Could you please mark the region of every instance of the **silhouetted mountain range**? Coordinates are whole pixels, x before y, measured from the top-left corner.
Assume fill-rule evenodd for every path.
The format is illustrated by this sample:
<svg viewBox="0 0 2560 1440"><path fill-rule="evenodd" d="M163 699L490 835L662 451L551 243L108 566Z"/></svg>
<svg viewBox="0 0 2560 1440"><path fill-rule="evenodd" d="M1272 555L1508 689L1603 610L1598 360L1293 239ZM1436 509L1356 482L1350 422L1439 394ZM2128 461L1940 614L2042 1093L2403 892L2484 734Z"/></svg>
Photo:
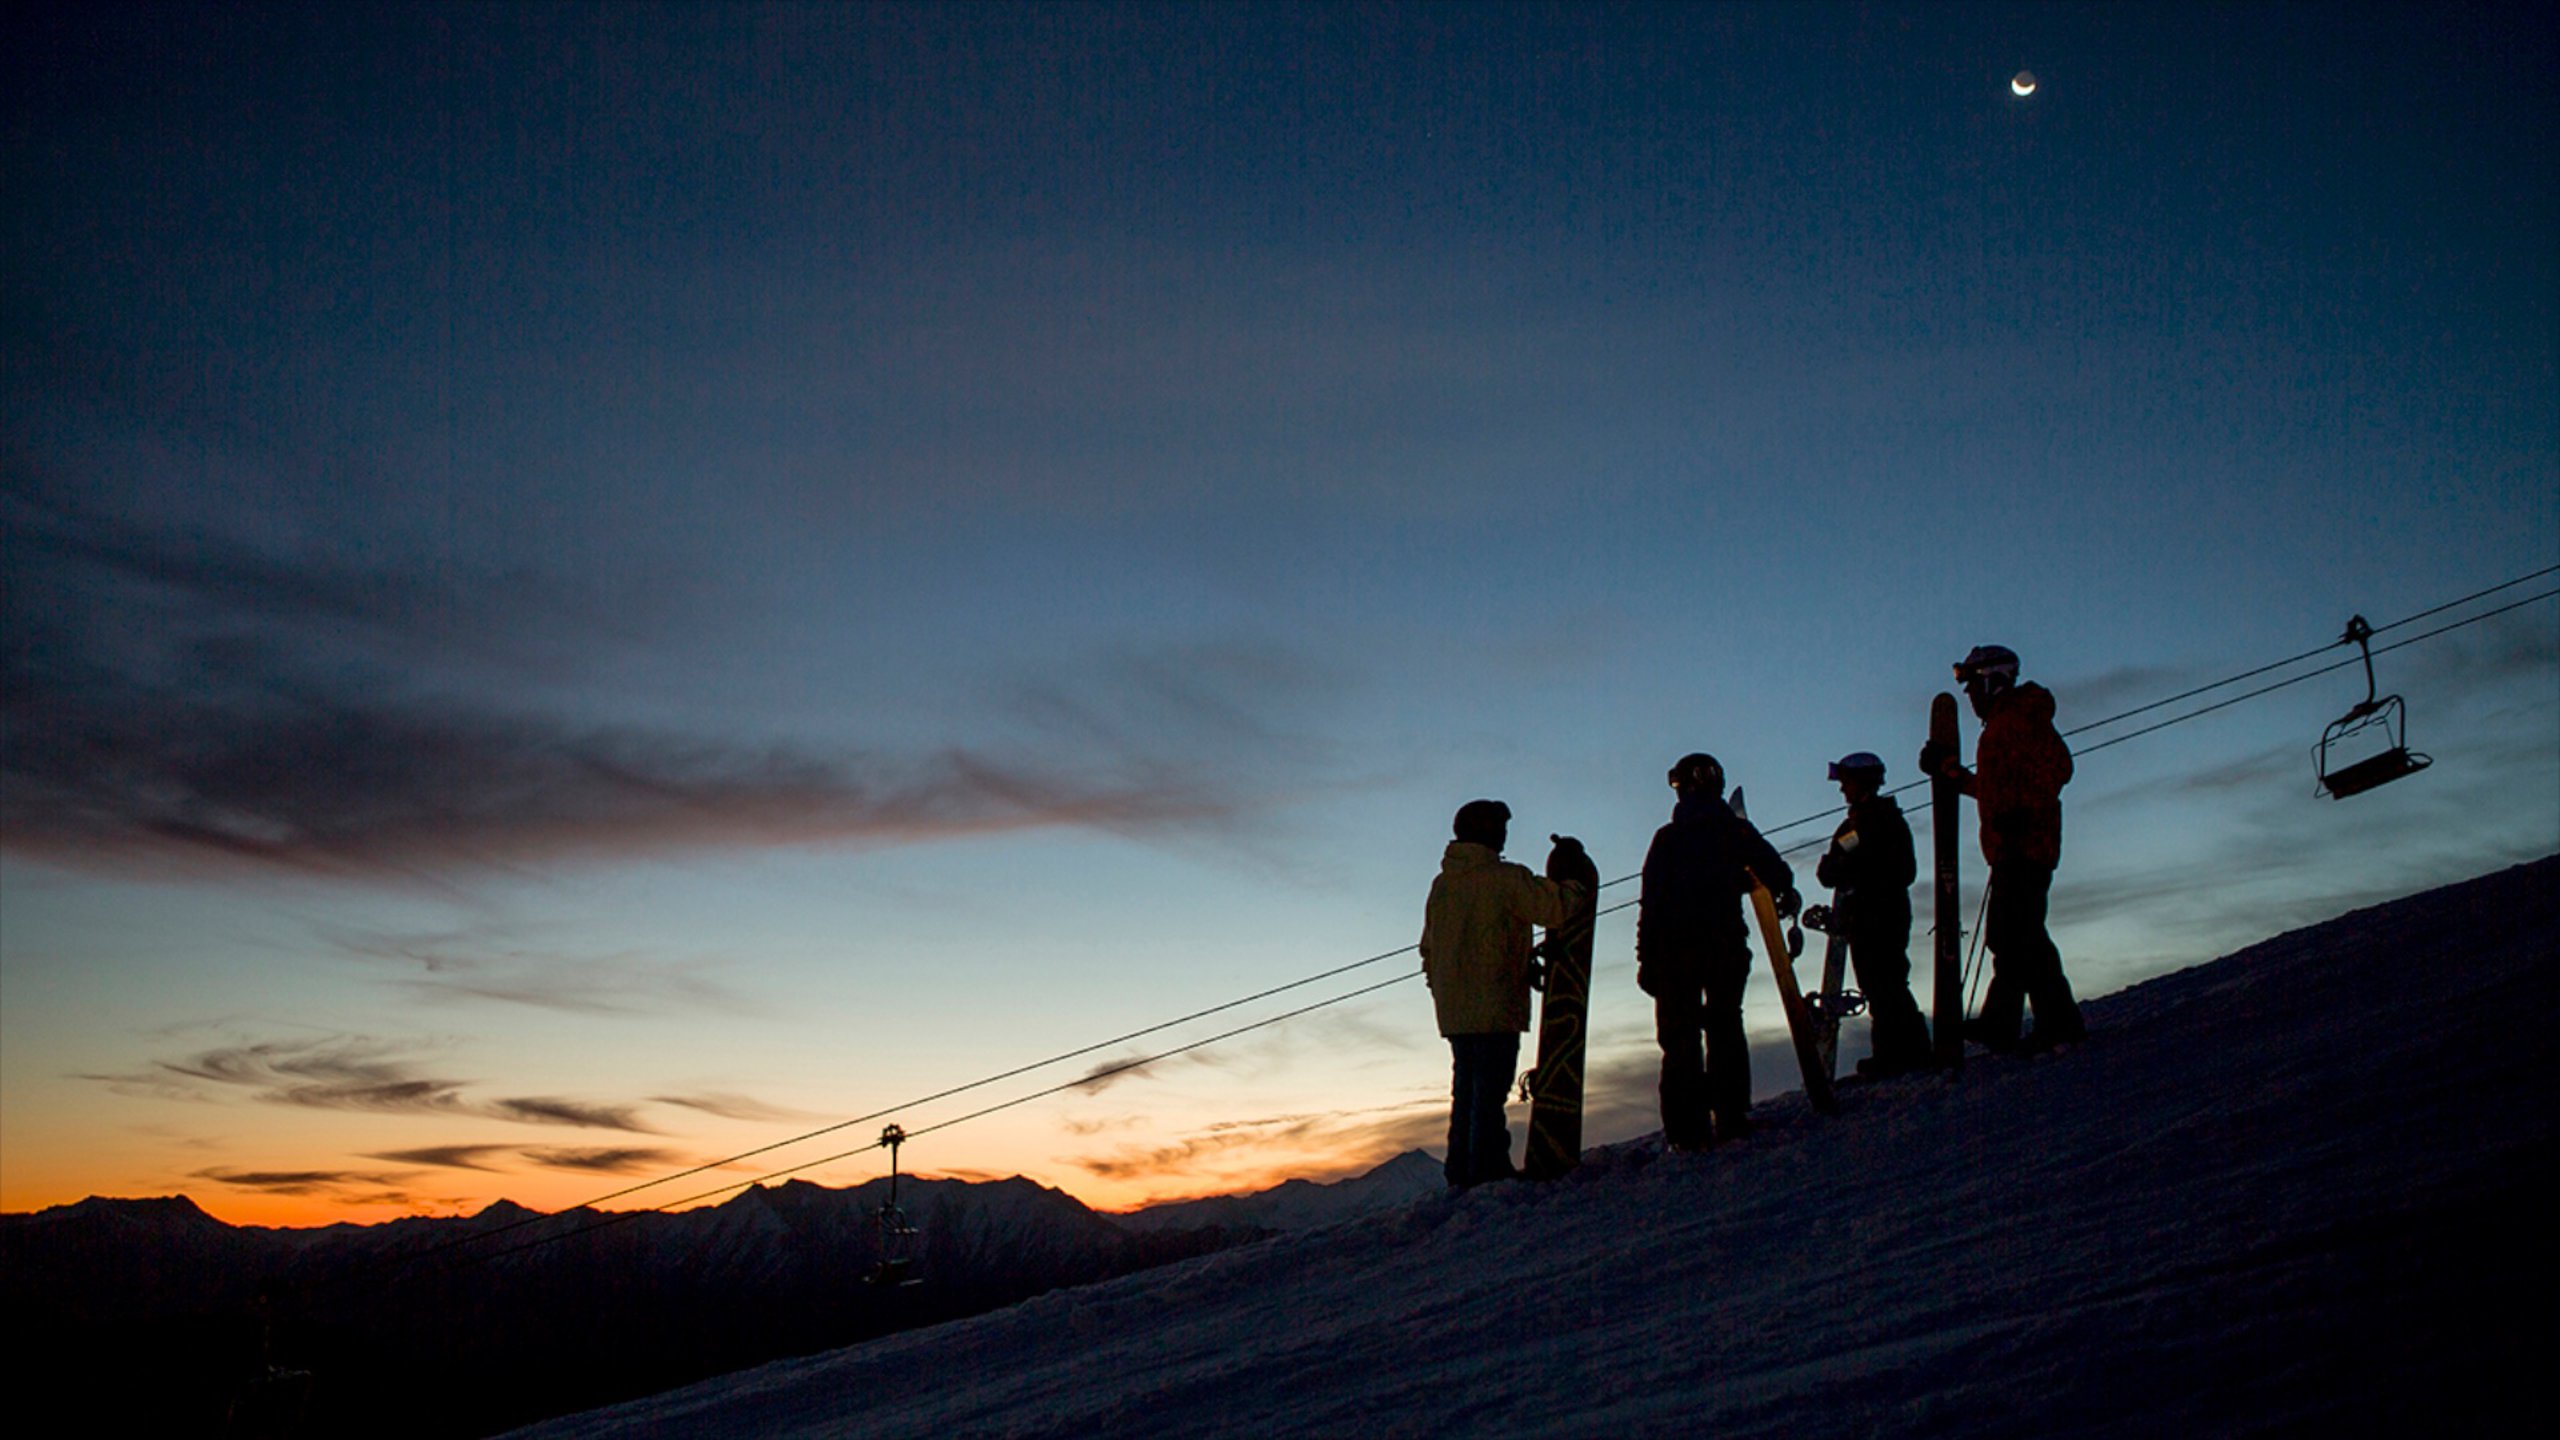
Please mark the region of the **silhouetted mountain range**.
<svg viewBox="0 0 2560 1440"><path fill-rule="evenodd" d="M474 1215L298 1230L229 1226L183 1197L88 1200L35 1213L0 1216L0 1267L15 1314L33 1321L14 1350L24 1384L82 1394L84 1421L110 1431L222 1433L227 1411L243 1433L466 1435L627 1398L745 1366L996 1308L1059 1287L1086 1283L1399 1203L1438 1181L1438 1162L1416 1151L1359 1178L1324 1186L1297 1180L1257 1196L1219 1197L1113 1217L1024 1178L982 1183L904 1177L899 1200L915 1224L913 1286L866 1284L882 1255L875 1218L887 1180L839 1190L799 1181L748 1190L722 1205L678 1213L533 1212L503 1200ZM258 1381L270 1364L308 1377Z"/></svg>

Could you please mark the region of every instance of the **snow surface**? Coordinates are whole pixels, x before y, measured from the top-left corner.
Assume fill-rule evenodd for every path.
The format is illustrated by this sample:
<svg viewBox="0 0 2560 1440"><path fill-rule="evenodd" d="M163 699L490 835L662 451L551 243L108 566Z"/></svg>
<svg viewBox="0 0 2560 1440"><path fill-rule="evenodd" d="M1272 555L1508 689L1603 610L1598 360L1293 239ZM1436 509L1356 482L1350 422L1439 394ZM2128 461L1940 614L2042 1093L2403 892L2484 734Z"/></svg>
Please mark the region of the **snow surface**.
<svg viewBox="0 0 2560 1440"><path fill-rule="evenodd" d="M1794 1094L1760 1106L1755 1137L1700 1156L1667 1157L1651 1139L1595 1150L1567 1181L1503 1184L1027 1302L1007 1310L741 1374L518 1432L528 1436L1570 1436L2408 1434L2512 1420L2552 1343L2550 1027L2560 940L2560 855L2296 932L2088 1005L2094 1038L2061 1058L1971 1061L1961 1077L1844 1087L1840 1117L1822 1120Z"/></svg>

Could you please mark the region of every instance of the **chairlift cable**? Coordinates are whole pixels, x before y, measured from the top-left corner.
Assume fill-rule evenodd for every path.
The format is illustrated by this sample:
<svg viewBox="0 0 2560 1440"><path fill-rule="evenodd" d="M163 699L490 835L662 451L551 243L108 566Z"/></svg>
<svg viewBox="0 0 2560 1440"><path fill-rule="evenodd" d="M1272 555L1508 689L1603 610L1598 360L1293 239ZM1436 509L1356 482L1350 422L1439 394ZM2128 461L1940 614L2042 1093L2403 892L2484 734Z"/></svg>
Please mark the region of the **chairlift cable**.
<svg viewBox="0 0 2560 1440"><path fill-rule="evenodd" d="M1407 945L1213 1006L874 1111L580 1201L571 1210L589 1208L859 1125L894 1115L1220 1013L1417 950L1417 945ZM479 1243L498 1235L539 1223L548 1216L532 1216L452 1241L416 1258L426 1258L446 1248ZM629 1213L648 1213L666 1206Z"/></svg>
<svg viewBox="0 0 2560 1440"><path fill-rule="evenodd" d="M1090 1074L1021 1096L1010 1099L974 1112L942 1121L907 1132L910 1136L926 1134L935 1131L949 1128L1039 1099L1088 1085L1098 1080L1105 1079L1150 1065L1195 1050L1207 1047L1252 1031L1302 1016L1306 1014L1373 993L1410 980L1414 974L1408 973L1368 986L1229 1030L1156 1055L1133 1060L1123 1064L1096 1071ZM2361 657L2357 660L2343 661L2240 695L2197 710L2085 748L2079 753L2086 754L2138 736L2169 727L2184 721L2240 702L2360 662ZM704 1199L768 1179L778 1178L863 1153L880 1146L876 1143L786 1169L769 1172L762 1176L717 1189L683 1200L668 1202L656 1209L666 1209ZM2380 647L2382 652L2419 642L2487 619L2506 611L2522 607L2560 594L2559 588L2521 599L2497 608L2396 642L2392 646ZM1978 907L1977 922L1974 935L1970 937L1977 966L1983 947L1983 915L1987 914L1988 886L1986 883ZM1416 946L1408 946L1396 951L1386 952L1378 956L1325 972L1321 975L1308 977L1310 980L1323 978L1414 950ZM1639 901L1629 900L1594 912L1592 917L1594 921L1603 916L1634 907ZM1784 853L1793 853L1824 842L1818 839L1800 844ZM1636 874L1631 874L1606 883L1610 885L1618 884L1630 879L1638 878ZM1787 823L1790 826L1799 825L1822 817L1813 816ZM1261 993L1265 995L1308 982L1302 981ZM1007 1072L1008 1076L1021 1074L1025 1069L1039 1068L1035 1065L1021 1068ZM2447 606L2441 606L2410 619L2421 618L2426 614L2439 613ZM1930 801L1913 808L1913 813L1930 808ZM943 1096L955 1093L960 1089L978 1088L974 1085L943 1092ZM1166 1026L1157 1026L1148 1031L1132 1032L1138 1034L1151 1033ZM2493 587L2492 594L2495 589L2511 588L2509 586ZM1165 1022L1168 1026L1182 1022ZM2323 650L2335 647L2324 645ZM778 1142L785 1145L792 1142ZM1912 788L1907 784L1903 789ZM2394 625L2408 623L2402 621ZM1232 1004L1247 1003L1239 1001Z"/></svg>
<svg viewBox="0 0 2560 1440"><path fill-rule="evenodd" d="M2100 728L2321 655L2345 642L2342 638L2281 660L2274 661L2176 694L2062 731L2065 737ZM2394 629L2559 571L2560 565L2554 565L2515 578L2375 628L2375 634Z"/></svg>
<svg viewBox="0 0 2560 1440"><path fill-rule="evenodd" d="M1408 944L1235 999L885 1108L601 1195L570 1208L583 1209L965 1093L1417 951L1418 945ZM1111 1067L905 1133L911 1137L949 1128L1215 1044L1407 982L1418 972L1410 972L1152 1055ZM876 1142L639 1210L618 1212L594 1225L558 1235L540 1237L475 1258L489 1260L801 1172L881 1148ZM2360 657L2321 667L2081 748L2076 754L2086 755L2362 662ZM2299 662L2336 647L2335 642L2061 733L2077 734ZM2556 587L2376 648L2373 653L2388 653L2559 595ZM2555 564L2375 628L2377 635L2559 571ZM540 1214L453 1241L410 1259L416 1260L555 1218ZM1763 830L1763 836L1780 833L1845 811L1837 806ZM1593 919L1636 906L1635 899L1595 911ZM1825 842L1817 837L1780 852L1793 855ZM1603 890L1641 877L1639 871L1602 882ZM1881 793L1895 796L1927 783L1924 778ZM1932 808L1926 800L1906 813Z"/></svg>
<svg viewBox="0 0 2560 1440"><path fill-rule="evenodd" d="M903 1140L949 1128L1170 1059L1263 1028L1410 981L1421 973L1416 970L1149 1056L1138 1058L944 1120L902 1131ZM646 1215L657 1214L885 1148L885 1140L874 1140L868 1144L756 1175L645 1208L606 1214L594 1223L558 1234L534 1237L519 1244L457 1263L478 1263L594 1233ZM512 1228L556 1217L546 1215L505 1228ZM493 1230L474 1239L499 1233Z"/></svg>
<svg viewBox="0 0 2560 1440"><path fill-rule="evenodd" d="M2078 750L2077 755L2085 755L2326 674L2365 663L2362 654L2326 665L2105 740ZM2560 594L2557 587L2374 649L2372 654L2386 653L2493 617Z"/></svg>

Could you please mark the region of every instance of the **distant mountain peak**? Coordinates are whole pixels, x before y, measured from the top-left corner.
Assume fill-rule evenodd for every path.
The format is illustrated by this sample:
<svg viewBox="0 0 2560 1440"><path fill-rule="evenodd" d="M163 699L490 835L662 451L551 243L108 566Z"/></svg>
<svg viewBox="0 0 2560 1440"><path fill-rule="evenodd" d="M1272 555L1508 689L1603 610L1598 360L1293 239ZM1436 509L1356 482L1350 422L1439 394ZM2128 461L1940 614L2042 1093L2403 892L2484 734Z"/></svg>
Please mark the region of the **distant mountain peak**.
<svg viewBox="0 0 2560 1440"><path fill-rule="evenodd" d="M1395 1208L1441 1191L1445 1184L1442 1161L1419 1149L1403 1152L1359 1174L1324 1182L1295 1177L1257 1192L1164 1202L1114 1217L1127 1228L1141 1232L1216 1225L1281 1230L1314 1228Z"/></svg>
<svg viewBox="0 0 2560 1440"><path fill-rule="evenodd" d="M205 1212L192 1198L182 1193L170 1196L129 1198L90 1196L69 1205L52 1207L35 1215L110 1221L153 1230L176 1232L231 1229L228 1225Z"/></svg>

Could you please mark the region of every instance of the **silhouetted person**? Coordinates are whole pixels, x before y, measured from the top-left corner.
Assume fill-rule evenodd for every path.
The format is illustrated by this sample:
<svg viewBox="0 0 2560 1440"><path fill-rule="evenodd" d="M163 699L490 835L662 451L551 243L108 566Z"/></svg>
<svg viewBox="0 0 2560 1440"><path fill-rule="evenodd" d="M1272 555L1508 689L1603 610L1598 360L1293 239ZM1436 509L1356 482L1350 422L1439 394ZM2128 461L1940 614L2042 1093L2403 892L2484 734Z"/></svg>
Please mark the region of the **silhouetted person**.
<svg viewBox="0 0 2560 1440"><path fill-rule="evenodd" d="M1954 671L1983 726L1972 770L1927 746L1920 757L1924 772L1951 777L1960 791L1977 799L1979 840L1989 868L1985 929L1993 969L1979 1018L1966 1026L1966 1036L1997 1052L2019 1049L2023 1005L2032 1005L2037 1022L2028 1049L2076 1043L2086 1029L2047 926L2048 895L2062 844L2061 791L2074 774L2071 753L2053 724L2055 700L2041 685L2018 682L2018 657L2004 646L1976 646Z"/></svg>
<svg viewBox="0 0 2560 1440"><path fill-rule="evenodd" d="M1909 944L1913 920L1908 890L1917 875L1913 837L1897 801L1880 793L1887 767L1871 752L1855 752L1830 765L1829 771L1849 809L1817 867L1818 882L1834 890L1834 926L1848 940L1850 959L1871 1020L1872 1055L1858 1063L1859 1074L1881 1078L1933 1066L1928 1030L1909 988Z"/></svg>
<svg viewBox="0 0 2560 1440"><path fill-rule="evenodd" d="M1751 1087L1749 1059L1740 1010L1752 960L1742 898L1748 891L1746 867L1770 887L1782 913L1793 914L1798 904L1791 870L1762 836L1725 804L1723 768L1711 755L1691 754L1672 767L1668 779L1677 796L1672 821L1657 831L1644 862L1636 943L1639 987L1655 1001L1658 1040L1663 1053L1660 1093L1666 1143L1676 1149L1698 1149L1747 1134Z"/></svg>
<svg viewBox="0 0 2560 1440"><path fill-rule="evenodd" d="M1452 1092L1445 1175L1454 1189L1514 1176L1504 1107L1517 1072L1520 1035L1528 1028L1532 969L1531 926L1561 926L1585 897L1581 885L1542 878L1522 865L1501 860L1510 812L1500 801L1475 799L1458 810L1440 872L1430 889L1420 950L1440 1029L1452 1048Z"/></svg>

